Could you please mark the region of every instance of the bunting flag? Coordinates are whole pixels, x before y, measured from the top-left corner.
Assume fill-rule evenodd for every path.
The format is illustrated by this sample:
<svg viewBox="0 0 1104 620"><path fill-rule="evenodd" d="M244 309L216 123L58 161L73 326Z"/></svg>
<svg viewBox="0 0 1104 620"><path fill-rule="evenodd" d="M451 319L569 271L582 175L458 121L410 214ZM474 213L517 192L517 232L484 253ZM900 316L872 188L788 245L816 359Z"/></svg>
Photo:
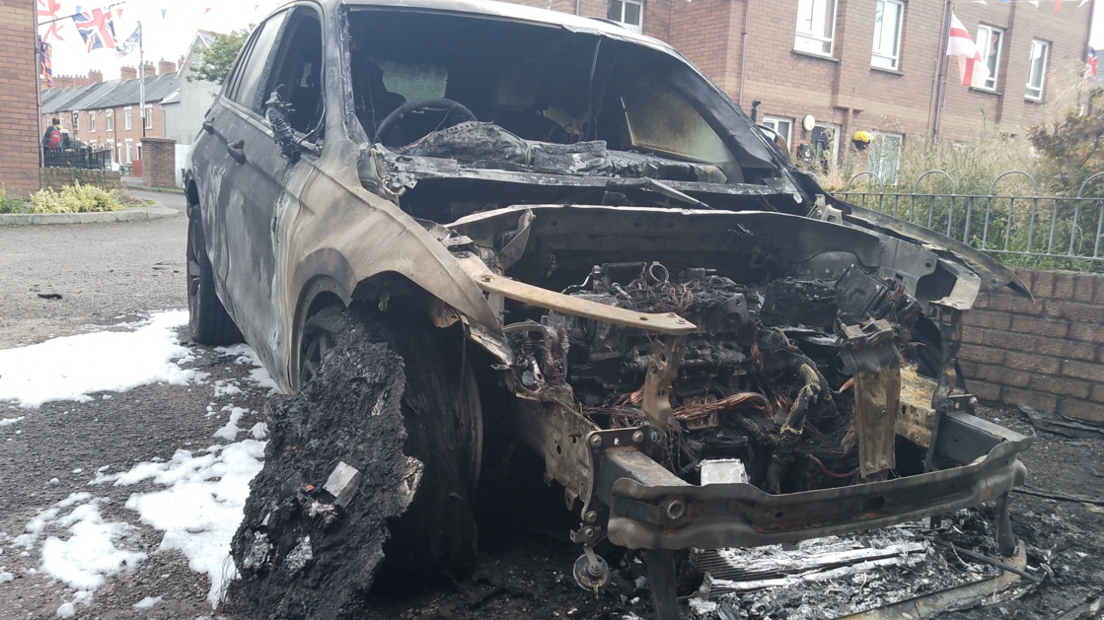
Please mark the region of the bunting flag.
<svg viewBox="0 0 1104 620"><path fill-rule="evenodd" d="M1064 0L1055 0L1054 9L1054 13L1057 13L1060 8L1063 1Z"/></svg>
<svg viewBox="0 0 1104 620"><path fill-rule="evenodd" d="M973 39L959 19L952 12L951 17L951 24L946 55L958 57L963 86L983 86L989 77L989 73L980 53L977 49Z"/></svg>
<svg viewBox="0 0 1104 620"><path fill-rule="evenodd" d="M117 43L116 48L117 57L124 57L132 53L140 48L142 35L140 23L135 28L132 34L123 41Z"/></svg>
<svg viewBox="0 0 1104 620"><path fill-rule="evenodd" d="M165 18L167 13L167 9L161 9L162 10L160 10L163 21Z"/></svg>
<svg viewBox="0 0 1104 620"><path fill-rule="evenodd" d="M63 42L64 38L60 35L64 24L61 22L53 22L49 24L48 23L46 31L42 36L42 41L52 41Z"/></svg>
<svg viewBox="0 0 1104 620"><path fill-rule="evenodd" d="M81 12L73 16L72 18L79 32L86 44L88 52L102 48L115 49L116 43L113 23L111 18L112 12L109 8L106 13L101 9L97 8L89 12Z"/></svg>
<svg viewBox="0 0 1104 620"><path fill-rule="evenodd" d="M52 74L52 45L44 41L41 41L39 47L40 73L41 78L45 83L47 87L53 87Z"/></svg>
<svg viewBox="0 0 1104 620"><path fill-rule="evenodd" d="M56 18L60 8L60 3L55 0L38 0L38 16L51 19Z"/></svg>

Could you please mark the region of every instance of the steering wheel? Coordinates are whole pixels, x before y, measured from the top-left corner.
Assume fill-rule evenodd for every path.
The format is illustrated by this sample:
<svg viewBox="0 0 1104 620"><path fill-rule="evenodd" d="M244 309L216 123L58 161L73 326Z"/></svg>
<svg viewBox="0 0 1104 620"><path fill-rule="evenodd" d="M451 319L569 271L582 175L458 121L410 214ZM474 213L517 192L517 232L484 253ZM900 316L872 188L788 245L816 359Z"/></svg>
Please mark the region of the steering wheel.
<svg viewBox="0 0 1104 620"><path fill-rule="evenodd" d="M453 100L444 98L436 98L434 99L424 99L407 102L387 115L379 125L377 129L375 138L376 142L383 142L382 137L389 132L394 130L407 114L415 111L428 110L444 110L444 117L440 127L450 127L463 122L477 120L476 116L465 106ZM447 121L454 119L451 123Z"/></svg>

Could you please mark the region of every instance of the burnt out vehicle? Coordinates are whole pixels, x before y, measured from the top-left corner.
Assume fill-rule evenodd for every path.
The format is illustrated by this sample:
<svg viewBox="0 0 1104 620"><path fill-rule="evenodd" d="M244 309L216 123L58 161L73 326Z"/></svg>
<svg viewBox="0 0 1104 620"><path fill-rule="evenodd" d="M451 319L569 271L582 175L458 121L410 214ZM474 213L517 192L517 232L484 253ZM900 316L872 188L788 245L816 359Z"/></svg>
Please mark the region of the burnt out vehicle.
<svg viewBox="0 0 1104 620"><path fill-rule="evenodd" d="M648 550L650 581L659 617L676 618L674 551L762 545L874 528L993 501L1000 508L1002 551L1012 552L1006 499L1026 473L1017 456L1031 440L974 417L955 368L963 317L983 285L1027 291L1012 273L979 252L937 234L837 200L798 170L717 86L668 45L608 23L508 4L451 0L361 1L292 2L259 24L244 48L193 145L185 181L189 205L189 295L193 335L204 344L247 340L283 391L294 393L317 376L336 335L316 318L343 308L360 308L363 319L418 338L419 376L439 374L405 390L440 390L438 409L407 421L408 432L440 431L446 445L415 445L408 454L426 464L413 500L438 492L464 501L433 503L422 515L422 542L438 541L471 519L471 497L483 465L484 430L493 424L537 454L580 525L571 535L582 551L574 573L581 586L601 587L610 570L593 546L604 538L621 547ZM332 497L312 502L338 516L359 478L338 467ZM432 553L432 563L464 565L472 556Z"/></svg>

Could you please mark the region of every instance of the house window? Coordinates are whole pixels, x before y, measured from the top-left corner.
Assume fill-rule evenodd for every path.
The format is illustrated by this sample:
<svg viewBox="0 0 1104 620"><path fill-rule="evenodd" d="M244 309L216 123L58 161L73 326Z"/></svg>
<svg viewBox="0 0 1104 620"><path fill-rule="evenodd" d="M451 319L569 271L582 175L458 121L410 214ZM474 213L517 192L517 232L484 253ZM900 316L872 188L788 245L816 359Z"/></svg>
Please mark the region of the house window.
<svg viewBox="0 0 1104 620"><path fill-rule="evenodd" d="M1028 81L1027 81L1025 98L1036 101L1043 99L1045 81L1045 72L1048 59L1049 49L1049 43L1037 40L1033 40L1031 44Z"/></svg>
<svg viewBox="0 0 1104 620"><path fill-rule="evenodd" d="M124 107L124 130L132 130L132 124L131 107ZM129 157L128 162L129 164Z"/></svg>
<svg viewBox="0 0 1104 620"><path fill-rule="evenodd" d="M788 147L791 143L793 119L788 118L764 115L762 124L771 129L784 139Z"/></svg>
<svg viewBox="0 0 1104 620"><path fill-rule="evenodd" d="M798 0L798 14L794 50L821 55L831 56L833 52L834 26L835 25L837 0Z"/></svg>
<svg viewBox="0 0 1104 620"><path fill-rule="evenodd" d="M131 139L125 139L125 164L131 164L133 160L134 149L133 140Z"/></svg>
<svg viewBox="0 0 1104 620"><path fill-rule="evenodd" d="M876 174L884 185L895 185L897 181L897 176L903 147L904 135L899 133L879 132L872 132L872 139L868 151L868 169Z"/></svg>
<svg viewBox="0 0 1104 620"><path fill-rule="evenodd" d="M89 117L89 132L92 133L96 131L96 112L90 112Z"/></svg>
<svg viewBox="0 0 1104 620"><path fill-rule="evenodd" d="M144 127L147 129L153 129L153 111L152 106L146 106L144 109Z"/></svg>
<svg viewBox="0 0 1104 620"><path fill-rule="evenodd" d="M903 17L905 4L898 0L878 0L876 8L876 16L871 65L875 67L894 70L898 70Z"/></svg>
<svg viewBox="0 0 1104 620"><path fill-rule="evenodd" d="M105 131L110 132L114 132L114 127L113 110L108 110L105 112L106 120L106 124Z"/></svg>
<svg viewBox="0 0 1104 620"><path fill-rule="evenodd" d="M981 56L983 62L988 69L989 76L982 84L978 79L973 86L989 90L996 90L998 82L997 78L1003 41L1004 31L995 27L979 24L977 40L977 49Z"/></svg>
<svg viewBox="0 0 1104 620"><path fill-rule="evenodd" d="M79 120L79 114L76 110L72 114L72 128L74 133L80 131Z"/></svg>
<svg viewBox="0 0 1104 620"><path fill-rule="evenodd" d="M642 28L643 2L640 0L611 0L608 9L608 19L621 23L628 29L637 32L641 32Z"/></svg>

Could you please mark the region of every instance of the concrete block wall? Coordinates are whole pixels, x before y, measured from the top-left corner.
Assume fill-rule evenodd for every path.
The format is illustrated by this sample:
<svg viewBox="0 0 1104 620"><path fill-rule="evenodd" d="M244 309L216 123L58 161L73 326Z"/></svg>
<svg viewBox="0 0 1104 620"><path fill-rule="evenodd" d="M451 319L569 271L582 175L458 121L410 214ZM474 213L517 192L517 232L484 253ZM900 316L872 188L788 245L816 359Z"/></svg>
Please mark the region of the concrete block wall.
<svg viewBox="0 0 1104 620"><path fill-rule="evenodd" d="M1104 274L1019 270L1018 274L1035 296L1035 303L1006 289L981 293L973 310L965 315L962 347L959 358L969 388L980 400L1011 406L1025 404L1076 418L1104 422Z"/></svg>
<svg viewBox="0 0 1104 620"><path fill-rule="evenodd" d="M119 172L100 170L92 170L72 168L41 168L41 184L43 188L47 187L59 190L64 186L79 182L83 185L94 185L108 189L123 189L124 185Z"/></svg>

